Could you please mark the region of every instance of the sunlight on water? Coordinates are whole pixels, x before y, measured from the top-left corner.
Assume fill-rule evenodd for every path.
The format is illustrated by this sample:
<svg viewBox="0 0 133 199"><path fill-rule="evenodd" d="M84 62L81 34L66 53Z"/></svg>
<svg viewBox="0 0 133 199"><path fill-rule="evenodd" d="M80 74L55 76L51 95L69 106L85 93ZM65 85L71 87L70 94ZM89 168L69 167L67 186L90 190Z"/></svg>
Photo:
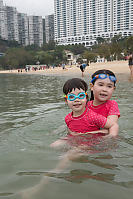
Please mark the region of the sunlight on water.
<svg viewBox="0 0 133 199"><path fill-rule="evenodd" d="M52 142L66 134L66 130L64 120L65 115L70 111L65 104L63 98L62 87L64 83L69 77L50 77L39 75L14 75L0 74L0 158L1 162L0 167L0 191L0 198L17 199L21 199L17 195L18 192L24 189L32 186L38 184L43 176L49 178L49 183L41 189L37 196L33 196L32 199L36 198L39 199L66 199L70 198L77 199L86 198L97 199L101 198L106 199L110 199L118 197L125 199L131 199L133 192L133 125L132 121L133 109L133 105L132 101L133 97L133 83L128 80L128 76L124 75L118 75L118 81L116 90L113 97L118 102L121 114L119 121L120 127L119 139L115 140L106 140L95 146L93 152L85 156L80 157L76 161L70 162L66 168L60 172L56 172L53 170L58 163L62 158L65 151L53 151L49 146ZM99 153L92 153L97 150ZM85 79L88 82L87 76Z"/></svg>

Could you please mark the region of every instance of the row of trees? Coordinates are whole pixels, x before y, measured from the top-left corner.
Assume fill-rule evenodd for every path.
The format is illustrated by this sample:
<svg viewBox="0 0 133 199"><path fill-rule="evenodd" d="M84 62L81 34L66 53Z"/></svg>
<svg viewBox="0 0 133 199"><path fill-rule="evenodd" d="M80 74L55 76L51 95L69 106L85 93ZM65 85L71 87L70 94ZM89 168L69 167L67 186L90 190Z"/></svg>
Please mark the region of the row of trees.
<svg viewBox="0 0 133 199"><path fill-rule="evenodd" d="M0 52L4 52L5 54L6 55L0 57L0 67L1 69L18 68L24 68L26 64L27 65L35 64L38 62L41 64L53 65L58 65L58 64L63 62L67 62L67 58L65 52L65 50L69 50L71 52L75 55L81 54L80 55L80 59L87 59L88 62L95 62L97 58L97 56L103 57L109 61L114 60L120 60L122 59L131 52L133 52L133 36L123 38L121 35L117 35L110 40L109 39L97 38L97 44L88 49L81 45L56 46L54 42L50 42L49 44L46 44L40 48L40 47L34 45L23 47L19 45L15 42L12 42L0 40Z"/></svg>
<svg viewBox="0 0 133 199"><path fill-rule="evenodd" d="M127 37L122 37L121 35L117 35L110 40L109 39L97 38L97 45L93 46L92 48L92 52L93 53L87 52L85 52L85 58L88 55L90 58L92 56L93 59L95 59L94 57L98 55L101 57L103 57L109 61L125 59L123 58L128 55L131 52L133 52L133 36ZM89 53L92 55L90 57Z"/></svg>

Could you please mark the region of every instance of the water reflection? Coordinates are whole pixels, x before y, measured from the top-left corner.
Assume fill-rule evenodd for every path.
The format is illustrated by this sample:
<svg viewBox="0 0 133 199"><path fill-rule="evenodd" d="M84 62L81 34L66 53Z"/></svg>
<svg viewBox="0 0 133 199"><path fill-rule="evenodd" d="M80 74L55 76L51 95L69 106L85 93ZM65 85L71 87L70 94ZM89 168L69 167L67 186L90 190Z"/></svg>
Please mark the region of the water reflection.
<svg viewBox="0 0 133 199"><path fill-rule="evenodd" d="M91 171L79 169L74 170L70 171L70 173L61 174L60 172L60 174L52 173L44 173L45 176L47 176L61 179L72 182L73 183L82 183L82 182L90 179L98 181L100 181L113 184L116 185L117 185L129 188L133 188L133 181L123 182L116 182L115 179L115 174L109 173L101 173L93 174Z"/></svg>
<svg viewBox="0 0 133 199"><path fill-rule="evenodd" d="M18 172L17 175L22 176L29 176L40 175L47 176L50 178L60 179L74 183L83 183L84 181L92 179L93 180L100 181L117 185L129 188L133 188L133 181L116 181L115 177L116 175L116 174L111 172L111 173L102 172L98 173L93 172L89 170L81 169L72 169L74 170L70 170L70 172L62 172L58 173L52 172L41 172L37 171L27 172ZM103 163L99 161L92 160L88 160L87 162L95 165L98 166L108 169L117 169L118 165L112 165L108 163ZM104 160L107 157L108 160L108 156L104 156ZM100 158L101 159L103 157L97 157L96 159ZM87 161L83 161L83 159L82 158L81 162L85 162Z"/></svg>

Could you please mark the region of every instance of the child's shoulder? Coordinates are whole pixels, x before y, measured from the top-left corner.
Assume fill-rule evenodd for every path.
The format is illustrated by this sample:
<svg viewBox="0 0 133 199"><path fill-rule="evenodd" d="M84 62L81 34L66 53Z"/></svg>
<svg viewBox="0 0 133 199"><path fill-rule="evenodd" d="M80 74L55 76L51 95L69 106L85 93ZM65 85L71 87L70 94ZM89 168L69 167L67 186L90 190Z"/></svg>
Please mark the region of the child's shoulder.
<svg viewBox="0 0 133 199"><path fill-rule="evenodd" d="M118 103L114 100L109 100L105 103L107 104L105 105L107 110L111 110L118 109Z"/></svg>
<svg viewBox="0 0 133 199"><path fill-rule="evenodd" d="M72 115L72 113L68 113L65 117L65 121L71 120L70 119Z"/></svg>
<svg viewBox="0 0 133 199"><path fill-rule="evenodd" d="M118 103L114 100L107 100L106 104L109 105L116 105Z"/></svg>
<svg viewBox="0 0 133 199"><path fill-rule="evenodd" d="M105 104L109 105L116 104L118 103L114 100L108 100L102 105L107 105ZM93 104L93 100L89 101L87 103L88 106L92 106Z"/></svg>
<svg viewBox="0 0 133 199"><path fill-rule="evenodd" d="M91 106L93 104L93 100L87 102L87 106Z"/></svg>
<svg viewBox="0 0 133 199"><path fill-rule="evenodd" d="M106 102L102 104L97 106L97 108L106 108L104 107L109 108L113 106L118 106L118 103L114 100L107 100ZM93 101L88 101L87 104L88 108L95 108L95 106L93 106Z"/></svg>

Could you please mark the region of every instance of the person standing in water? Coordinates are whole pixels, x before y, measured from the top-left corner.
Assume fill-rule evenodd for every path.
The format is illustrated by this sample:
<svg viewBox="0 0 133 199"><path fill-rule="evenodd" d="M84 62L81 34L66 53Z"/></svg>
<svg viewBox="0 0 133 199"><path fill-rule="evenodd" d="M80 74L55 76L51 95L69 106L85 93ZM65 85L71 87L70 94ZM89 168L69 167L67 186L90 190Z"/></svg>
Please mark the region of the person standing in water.
<svg viewBox="0 0 133 199"><path fill-rule="evenodd" d="M130 53L129 57L128 55L128 63L130 71L130 75L132 79L133 77L133 53Z"/></svg>

